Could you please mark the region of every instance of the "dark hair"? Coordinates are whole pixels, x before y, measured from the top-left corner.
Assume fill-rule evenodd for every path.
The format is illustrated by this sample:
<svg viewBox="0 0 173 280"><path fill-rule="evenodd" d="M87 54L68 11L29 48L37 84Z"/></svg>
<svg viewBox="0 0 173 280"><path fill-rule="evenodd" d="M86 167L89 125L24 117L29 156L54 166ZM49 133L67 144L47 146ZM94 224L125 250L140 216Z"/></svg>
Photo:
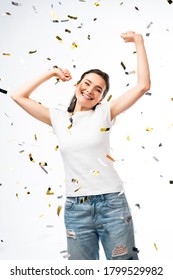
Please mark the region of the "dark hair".
<svg viewBox="0 0 173 280"><path fill-rule="evenodd" d="M106 73L98 69L93 69L89 70L83 73L80 79L77 83L78 84L80 83L85 76L86 75L90 73L94 73L98 75L103 78L106 84L106 88L103 93L103 98L105 97L109 90L110 85L109 82L109 75ZM69 107L68 107L67 111L71 113L74 111L76 104L77 99L75 95L74 95L71 100L70 103ZM92 109L94 110L97 105L97 103Z"/></svg>

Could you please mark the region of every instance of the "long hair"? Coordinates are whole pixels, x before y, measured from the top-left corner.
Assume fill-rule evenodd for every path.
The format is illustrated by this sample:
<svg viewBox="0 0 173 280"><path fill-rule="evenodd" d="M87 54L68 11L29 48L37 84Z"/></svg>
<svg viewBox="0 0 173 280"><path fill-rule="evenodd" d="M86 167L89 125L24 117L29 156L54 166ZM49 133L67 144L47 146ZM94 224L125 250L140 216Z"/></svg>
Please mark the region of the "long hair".
<svg viewBox="0 0 173 280"><path fill-rule="evenodd" d="M106 88L103 93L103 98L105 97L109 90L110 85L109 82L109 75L106 73L98 69L93 69L89 70L83 73L80 79L77 83L78 84L80 83L85 76L86 75L90 73L94 73L98 75L103 78L106 84ZM71 100L68 108L67 111L71 113L75 111L74 110L76 105L77 100L76 95L74 95ZM92 109L94 110L97 105L97 103Z"/></svg>

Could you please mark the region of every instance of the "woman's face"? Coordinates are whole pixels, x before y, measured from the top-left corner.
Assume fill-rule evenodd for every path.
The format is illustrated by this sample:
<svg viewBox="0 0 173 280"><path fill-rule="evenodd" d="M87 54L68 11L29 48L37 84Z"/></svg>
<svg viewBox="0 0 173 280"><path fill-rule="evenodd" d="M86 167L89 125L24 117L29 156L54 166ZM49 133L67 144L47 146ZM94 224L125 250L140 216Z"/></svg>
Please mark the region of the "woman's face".
<svg viewBox="0 0 173 280"><path fill-rule="evenodd" d="M76 93L77 103L78 109L83 110L89 110L102 101L103 94L105 89L106 89L106 84L103 78L97 74L95 73L88 73L90 74L86 74L82 80L76 87Z"/></svg>

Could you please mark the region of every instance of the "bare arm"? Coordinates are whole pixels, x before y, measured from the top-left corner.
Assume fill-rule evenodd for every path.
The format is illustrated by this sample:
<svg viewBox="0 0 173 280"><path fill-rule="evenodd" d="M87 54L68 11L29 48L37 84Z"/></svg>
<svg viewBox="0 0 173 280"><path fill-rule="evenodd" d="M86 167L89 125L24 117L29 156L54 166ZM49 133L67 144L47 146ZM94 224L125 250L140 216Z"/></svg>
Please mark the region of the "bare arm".
<svg viewBox="0 0 173 280"><path fill-rule="evenodd" d="M30 96L34 90L43 83L54 76L57 77L63 81L67 81L71 79L71 76L69 71L67 70L63 70L59 68L54 68L50 70L49 70L42 74L34 78L30 81L27 82L21 86L15 91L12 93L11 98L20 106L31 115L37 119L51 126L51 122L49 113L49 109L43 105L31 99Z"/></svg>
<svg viewBox="0 0 173 280"><path fill-rule="evenodd" d="M121 36L125 42L134 42L136 47L137 57L137 82L136 86L127 91L122 95L116 99L111 102L111 117L112 119L116 117L119 114L126 110L134 104L145 92L149 90L150 86L150 74L147 56L142 35L141 34L137 34L134 32L129 32L131 31L124 33L121 34Z"/></svg>

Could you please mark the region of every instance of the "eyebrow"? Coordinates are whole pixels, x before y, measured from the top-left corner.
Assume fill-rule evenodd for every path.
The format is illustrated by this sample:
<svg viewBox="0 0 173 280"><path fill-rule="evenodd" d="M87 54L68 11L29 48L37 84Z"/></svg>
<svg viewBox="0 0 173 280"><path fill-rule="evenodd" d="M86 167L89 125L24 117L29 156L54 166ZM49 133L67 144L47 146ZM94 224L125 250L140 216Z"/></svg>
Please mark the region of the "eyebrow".
<svg viewBox="0 0 173 280"><path fill-rule="evenodd" d="M95 86L99 88L103 91L103 88L101 86L97 85ZM92 83L92 81L88 79L84 79L86 80L91 83Z"/></svg>

